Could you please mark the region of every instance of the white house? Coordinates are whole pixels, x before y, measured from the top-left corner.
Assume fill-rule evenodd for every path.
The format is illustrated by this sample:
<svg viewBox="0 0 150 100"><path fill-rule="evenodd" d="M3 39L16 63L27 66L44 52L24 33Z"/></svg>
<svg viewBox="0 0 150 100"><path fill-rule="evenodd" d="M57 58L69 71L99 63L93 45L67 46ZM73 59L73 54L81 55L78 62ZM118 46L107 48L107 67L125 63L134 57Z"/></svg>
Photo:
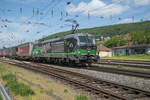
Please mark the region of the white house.
<svg viewBox="0 0 150 100"><path fill-rule="evenodd" d="M100 57L106 57L107 56L112 57L112 50L111 49L104 46L98 46L97 49L98 53Z"/></svg>
<svg viewBox="0 0 150 100"><path fill-rule="evenodd" d="M112 48L112 55L114 56L118 54L124 55L137 54L144 54L145 53L150 54L150 44L141 44L139 45L129 45L116 47Z"/></svg>

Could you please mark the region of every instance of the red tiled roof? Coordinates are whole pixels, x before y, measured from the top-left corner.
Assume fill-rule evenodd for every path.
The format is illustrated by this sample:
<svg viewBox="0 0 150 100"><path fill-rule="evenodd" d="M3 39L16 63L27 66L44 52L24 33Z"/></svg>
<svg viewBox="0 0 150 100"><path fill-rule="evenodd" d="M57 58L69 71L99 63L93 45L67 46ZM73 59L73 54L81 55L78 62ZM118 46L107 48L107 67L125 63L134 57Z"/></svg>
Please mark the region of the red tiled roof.
<svg viewBox="0 0 150 100"><path fill-rule="evenodd" d="M113 47L112 49L121 49L129 47L126 45L124 46Z"/></svg>
<svg viewBox="0 0 150 100"><path fill-rule="evenodd" d="M106 47L107 46L99 46L97 47L98 51L111 51L111 49Z"/></svg>

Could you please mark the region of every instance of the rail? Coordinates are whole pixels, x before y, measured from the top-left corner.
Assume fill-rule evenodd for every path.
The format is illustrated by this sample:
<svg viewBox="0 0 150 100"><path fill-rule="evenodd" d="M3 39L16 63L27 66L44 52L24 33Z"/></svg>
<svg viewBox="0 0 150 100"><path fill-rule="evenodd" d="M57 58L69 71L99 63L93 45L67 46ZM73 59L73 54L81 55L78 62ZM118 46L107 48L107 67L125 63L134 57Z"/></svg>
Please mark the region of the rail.
<svg viewBox="0 0 150 100"><path fill-rule="evenodd" d="M102 67L95 66L91 66L93 67L83 68L85 69L97 71L105 72L117 74L124 75L132 76L137 77L150 79L150 73L148 72L139 71L133 70L122 69L112 68L103 67L101 66Z"/></svg>
<svg viewBox="0 0 150 100"><path fill-rule="evenodd" d="M106 65L121 65L129 67L139 68L150 69L150 61L141 61L127 60L120 60L106 59L101 59L101 62L100 60L99 64Z"/></svg>
<svg viewBox="0 0 150 100"><path fill-rule="evenodd" d="M45 64L35 63L30 63L22 61L4 61L0 60L1 61L5 63L6 63L20 67L21 67L35 71L45 74L50 75L50 76L60 80L64 82L66 82L76 87L76 88L84 90L91 94L95 95L98 97L113 100L150 100L150 92L148 91L142 90L135 88L130 87L128 86L122 85L112 82L110 82L86 75L70 71L64 69L56 68L54 65L50 66Z"/></svg>
<svg viewBox="0 0 150 100"><path fill-rule="evenodd" d="M11 99L6 91L1 83L0 84L0 95L2 99L3 100L11 100Z"/></svg>

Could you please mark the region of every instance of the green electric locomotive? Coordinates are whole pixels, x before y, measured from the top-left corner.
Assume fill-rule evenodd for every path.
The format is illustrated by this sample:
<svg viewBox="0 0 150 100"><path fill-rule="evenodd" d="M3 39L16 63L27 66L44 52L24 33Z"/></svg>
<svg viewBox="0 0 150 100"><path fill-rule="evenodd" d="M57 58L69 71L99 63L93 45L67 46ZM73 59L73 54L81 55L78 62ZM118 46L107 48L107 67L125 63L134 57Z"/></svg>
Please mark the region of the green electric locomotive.
<svg viewBox="0 0 150 100"><path fill-rule="evenodd" d="M90 34L86 33L74 33L76 34L72 34L62 37L50 39L40 42L34 44L32 54L32 58L36 60L45 61L53 63L58 63L75 64L86 64L90 65L90 64L98 61L99 59L99 58L96 54L97 45L96 47L95 39Z"/></svg>

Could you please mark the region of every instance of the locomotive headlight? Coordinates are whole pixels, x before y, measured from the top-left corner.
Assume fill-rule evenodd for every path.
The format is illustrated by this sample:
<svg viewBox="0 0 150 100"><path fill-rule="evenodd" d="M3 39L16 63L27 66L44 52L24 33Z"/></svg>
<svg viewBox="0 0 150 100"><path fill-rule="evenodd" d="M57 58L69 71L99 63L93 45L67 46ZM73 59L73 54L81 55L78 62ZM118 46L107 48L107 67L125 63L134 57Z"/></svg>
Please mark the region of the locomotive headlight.
<svg viewBox="0 0 150 100"><path fill-rule="evenodd" d="M90 53L89 49L88 52L89 53Z"/></svg>

